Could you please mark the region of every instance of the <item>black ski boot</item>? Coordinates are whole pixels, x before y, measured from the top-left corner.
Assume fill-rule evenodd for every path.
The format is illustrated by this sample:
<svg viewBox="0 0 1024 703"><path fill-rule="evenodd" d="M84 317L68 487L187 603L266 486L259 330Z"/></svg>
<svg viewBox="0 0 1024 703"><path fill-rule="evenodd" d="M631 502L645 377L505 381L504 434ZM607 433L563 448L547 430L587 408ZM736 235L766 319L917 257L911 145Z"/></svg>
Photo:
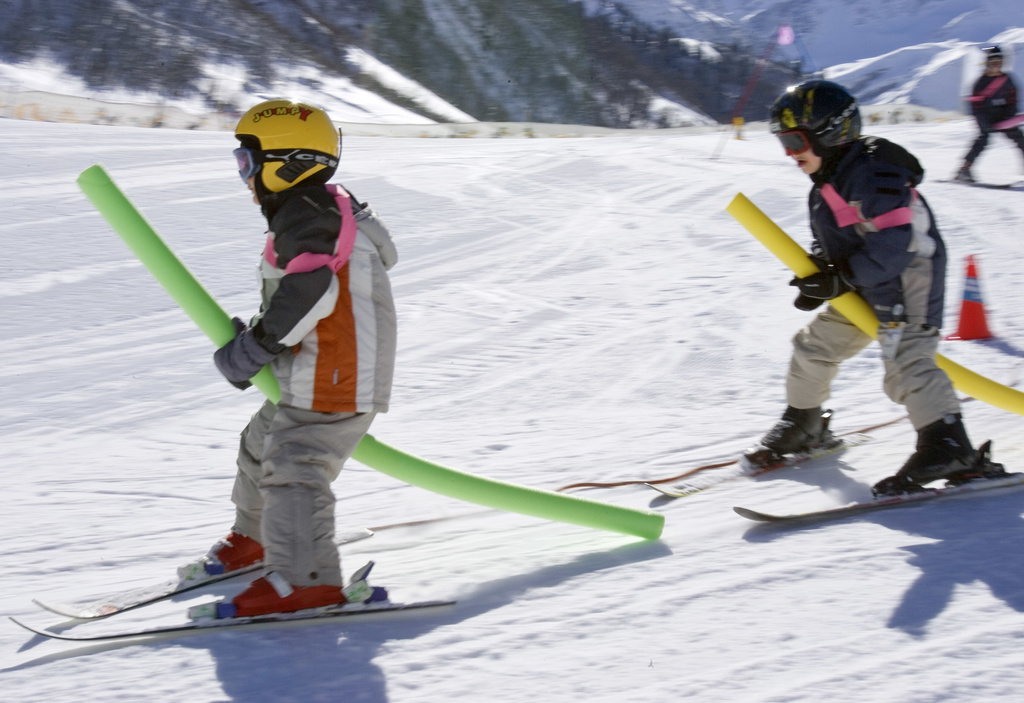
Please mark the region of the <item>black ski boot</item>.
<svg viewBox="0 0 1024 703"><path fill-rule="evenodd" d="M965 163L954 176L953 180L956 181L970 184L974 184L976 182L970 170L970 164Z"/></svg>
<svg viewBox="0 0 1024 703"><path fill-rule="evenodd" d="M978 462L978 456L971 446L960 414L950 414L919 431L915 451L896 474L877 483L871 490L875 496L893 496L924 491L924 484L974 470Z"/></svg>
<svg viewBox="0 0 1024 703"><path fill-rule="evenodd" d="M744 457L749 465L754 468L765 468L784 461L785 455L805 452L822 447L831 447L839 442L829 430L832 411L828 410L823 412L820 407L801 409L788 406L781 419L764 437L759 444L745 452Z"/></svg>

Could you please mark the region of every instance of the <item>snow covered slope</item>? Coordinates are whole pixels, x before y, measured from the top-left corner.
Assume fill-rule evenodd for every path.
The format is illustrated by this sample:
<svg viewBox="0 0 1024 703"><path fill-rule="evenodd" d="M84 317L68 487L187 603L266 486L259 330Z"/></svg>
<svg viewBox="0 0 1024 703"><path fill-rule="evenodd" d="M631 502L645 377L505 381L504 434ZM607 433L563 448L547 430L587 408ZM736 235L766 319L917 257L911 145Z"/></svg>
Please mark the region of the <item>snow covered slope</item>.
<svg viewBox="0 0 1024 703"><path fill-rule="evenodd" d="M838 504L865 496L873 482L897 468L912 448L914 432L882 391L879 352L874 346L843 366L832 399L840 432L896 420L873 433L876 441L839 456L762 480L728 482L690 498L665 503L644 486L582 492L586 497L665 512L666 532L657 542L478 509L405 485L353 462L337 482L339 530L447 516L452 520L386 530L342 549L347 572L374 558L376 578L396 599L459 598L455 611L432 618L93 646L43 641L0 621L0 698L11 701L353 701L644 702L663 700L836 703L1016 701L1024 685L1018 646L1024 634L1024 575L1016 557L1024 548L1024 492L915 508L807 529L768 531L733 514L733 504L778 511ZM500 479L549 489L576 482L660 478L734 456L769 427L781 412L790 336L809 317L793 308L788 271L722 210L741 190L801 242L806 241L806 180L765 133L753 133L711 161L719 135L553 140L347 139L340 180L384 213L403 256L392 274L401 326L394 406L372 429L377 438L445 465ZM229 499L238 432L261 401L256 391L239 393L211 365L211 347L81 196L73 180L85 168L100 161L228 311L247 315L258 305L253 273L265 226L233 169L231 134L75 126L0 120L0 140L18 145L19 173L0 190L4 343L0 348L0 447L3 453L4 507L0 521L0 613L48 624L30 598L68 599L164 579L226 532L234 515ZM934 181L952 173L974 132L970 122L878 128L918 154L930 174L921 190L936 210L951 253L947 326L956 329L965 255L978 255L990 326L1000 337L989 343L943 343L941 353L1003 383L1020 381L1024 344L1024 277L1017 257L1024 220L1024 192L974 189ZM1021 417L974 402L963 405L972 438L994 440L997 459L1024 470ZM987 181L1019 179L1021 157L1002 139L975 166ZM183 599L79 628L174 622L194 599Z"/></svg>

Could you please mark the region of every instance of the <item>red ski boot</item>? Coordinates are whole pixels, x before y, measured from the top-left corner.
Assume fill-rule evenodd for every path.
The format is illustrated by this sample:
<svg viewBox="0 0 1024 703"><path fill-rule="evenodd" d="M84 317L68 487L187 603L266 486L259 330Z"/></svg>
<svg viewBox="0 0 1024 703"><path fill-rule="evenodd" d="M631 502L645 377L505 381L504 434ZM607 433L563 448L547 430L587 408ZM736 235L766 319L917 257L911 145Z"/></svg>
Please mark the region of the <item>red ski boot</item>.
<svg viewBox="0 0 1024 703"><path fill-rule="evenodd" d="M271 572L265 576L256 580L244 591L236 596L231 602L234 607L234 612L230 614L219 612L219 617L244 617L271 613L288 612L341 604L345 603L346 599L340 586L321 585L305 587L291 586L285 578L275 572Z"/></svg>
<svg viewBox="0 0 1024 703"><path fill-rule="evenodd" d="M229 535L216 543L205 556L189 564L178 568L178 575L181 580L196 580L233 571L259 563L263 560L264 552L262 545L256 540L233 531Z"/></svg>

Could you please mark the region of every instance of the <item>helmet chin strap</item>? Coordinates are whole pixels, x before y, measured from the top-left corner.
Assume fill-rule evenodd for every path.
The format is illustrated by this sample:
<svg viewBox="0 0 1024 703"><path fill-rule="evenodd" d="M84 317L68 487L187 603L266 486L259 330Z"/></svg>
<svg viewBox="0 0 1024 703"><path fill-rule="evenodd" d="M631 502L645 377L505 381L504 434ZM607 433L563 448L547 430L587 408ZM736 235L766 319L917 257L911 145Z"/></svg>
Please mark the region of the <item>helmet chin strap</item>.
<svg viewBox="0 0 1024 703"><path fill-rule="evenodd" d="M260 204L261 210L268 219L275 213L280 201L280 197L287 195L292 188L298 188L310 186L319 186L326 185L336 172L334 168L326 168L293 185L281 191L272 191L267 188L263 181L264 170L257 173L254 182L255 195Z"/></svg>
<svg viewBox="0 0 1024 703"><path fill-rule="evenodd" d="M819 145L815 146L815 150L822 158L822 164L818 171L811 175L812 181L817 185L821 185L830 181L843 157L849 152L853 145L850 143L838 147L824 148ZM821 148L821 152L817 151Z"/></svg>
<svg viewBox="0 0 1024 703"><path fill-rule="evenodd" d="M266 204L273 193L267 189L262 180L262 172L256 174L254 181L254 188L256 197L260 204L265 215L267 215L267 209Z"/></svg>

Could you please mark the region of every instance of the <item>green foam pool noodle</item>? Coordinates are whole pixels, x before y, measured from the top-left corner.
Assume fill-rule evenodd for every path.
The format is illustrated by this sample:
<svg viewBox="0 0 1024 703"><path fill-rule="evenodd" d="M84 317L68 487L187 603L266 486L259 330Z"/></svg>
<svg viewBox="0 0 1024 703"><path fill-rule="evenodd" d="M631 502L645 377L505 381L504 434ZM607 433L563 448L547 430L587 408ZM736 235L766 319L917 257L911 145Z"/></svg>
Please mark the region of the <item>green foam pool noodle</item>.
<svg viewBox="0 0 1024 703"><path fill-rule="evenodd" d="M430 491L468 502L506 511L562 522L628 534L648 539L656 539L661 535L665 516L657 512L621 507L545 490L536 489L480 477L450 469L402 452L366 435L352 457L376 470L403 481Z"/></svg>

